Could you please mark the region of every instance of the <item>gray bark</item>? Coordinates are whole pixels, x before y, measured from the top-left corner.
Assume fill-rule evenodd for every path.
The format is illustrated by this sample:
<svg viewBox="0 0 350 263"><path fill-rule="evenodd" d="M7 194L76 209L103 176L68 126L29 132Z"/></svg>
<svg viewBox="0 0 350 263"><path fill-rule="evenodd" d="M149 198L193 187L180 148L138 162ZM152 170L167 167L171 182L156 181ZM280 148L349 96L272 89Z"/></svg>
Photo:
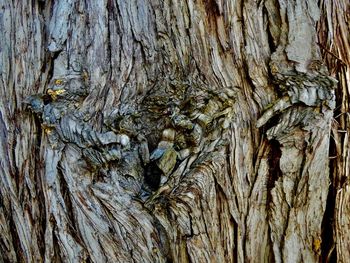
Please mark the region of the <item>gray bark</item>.
<svg viewBox="0 0 350 263"><path fill-rule="evenodd" d="M1 0L0 27L0 71L0 262L326 262L334 260L345 263L350 257L349 208L349 86L350 80L349 5L346 0L326 1L265 0L261 1L173 0L101 0L13 1Z"/></svg>

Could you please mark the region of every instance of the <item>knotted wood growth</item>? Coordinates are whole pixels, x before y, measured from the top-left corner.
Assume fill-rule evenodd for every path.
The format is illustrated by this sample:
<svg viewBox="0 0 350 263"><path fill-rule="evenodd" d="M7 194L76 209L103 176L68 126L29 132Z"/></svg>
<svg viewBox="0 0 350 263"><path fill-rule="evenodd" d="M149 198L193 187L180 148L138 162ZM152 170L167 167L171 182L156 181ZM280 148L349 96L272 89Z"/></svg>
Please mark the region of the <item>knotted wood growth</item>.
<svg viewBox="0 0 350 263"><path fill-rule="evenodd" d="M285 0L245 1L200 0L159 1L124 0L78 1L54 1L4 1L0 18L1 73L0 92L0 222L2 234L0 238L0 261L19 262L239 262L317 262L332 255L332 243L324 241L334 232L338 259L346 259L347 235L340 212L347 199L347 154L346 87L348 72L347 41L345 37L349 30L344 23L347 13L335 15L345 0L318 4L316 0L300 1ZM333 215L336 225L331 230L325 215ZM329 153L338 155L329 167ZM334 66L334 57L343 63L338 67ZM328 196L330 179L334 188ZM321 14L333 17L320 20ZM334 109L338 115L333 119Z"/></svg>

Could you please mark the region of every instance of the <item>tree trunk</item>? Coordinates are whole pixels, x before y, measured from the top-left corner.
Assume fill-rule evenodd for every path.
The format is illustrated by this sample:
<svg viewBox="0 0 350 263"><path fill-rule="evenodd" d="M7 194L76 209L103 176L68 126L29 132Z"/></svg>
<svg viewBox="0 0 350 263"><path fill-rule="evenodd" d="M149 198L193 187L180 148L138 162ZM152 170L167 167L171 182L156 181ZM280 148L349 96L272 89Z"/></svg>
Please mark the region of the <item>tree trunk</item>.
<svg viewBox="0 0 350 263"><path fill-rule="evenodd" d="M112 0L90 1L77 0L17 1L1 0L0 27L1 80L0 87L0 262L313 262L348 261L350 242L350 190L348 184L350 161L349 129L350 59L350 8L348 0L318 1L266 0L262 1L184 0Z"/></svg>

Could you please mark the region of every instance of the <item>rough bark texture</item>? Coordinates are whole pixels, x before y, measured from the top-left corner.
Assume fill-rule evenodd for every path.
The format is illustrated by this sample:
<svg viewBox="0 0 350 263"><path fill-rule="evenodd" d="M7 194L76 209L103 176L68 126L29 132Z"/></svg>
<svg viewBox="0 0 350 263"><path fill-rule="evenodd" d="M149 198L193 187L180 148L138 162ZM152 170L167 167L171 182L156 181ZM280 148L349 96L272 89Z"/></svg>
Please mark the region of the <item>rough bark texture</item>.
<svg viewBox="0 0 350 263"><path fill-rule="evenodd" d="M350 127L350 22L350 3L345 1L338 1L321 1L320 5L324 14L318 26L320 47L325 61L332 75L336 76L339 82L336 91L336 98L337 106L334 112L334 117L332 121L332 134L330 144L331 154L331 160L330 164L331 170L330 177L332 181L329 197L329 205L325 220L325 224L333 224L333 240L327 242L325 248L329 249L329 253L325 255L327 260L338 260L338 262L345 262L349 261L350 255L350 216L350 208L349 204L350 198L349 180L350 172L350 145L349 141Z"/></svg>
<svg viewBox="0 0 350 263"><path fill-rule="evenodd" d="M1 82L0 87L0 262L291 262L348 261L350 242L350 191L348 183L350 162L349 132L350 54L349 31L350 9L348 0L323 1L307 0L239 0L101 0L13 1L1 0L0 27Z"/></svg>

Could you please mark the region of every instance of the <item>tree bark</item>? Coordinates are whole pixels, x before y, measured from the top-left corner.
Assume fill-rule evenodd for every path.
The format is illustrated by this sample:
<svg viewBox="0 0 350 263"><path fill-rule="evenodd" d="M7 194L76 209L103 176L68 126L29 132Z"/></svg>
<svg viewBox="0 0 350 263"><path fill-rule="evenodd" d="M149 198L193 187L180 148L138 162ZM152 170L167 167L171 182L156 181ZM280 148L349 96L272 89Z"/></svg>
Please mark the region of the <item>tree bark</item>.
<svg viewBox="0 0 350 263"><path fill-rule="evenodd" d="M318 1L266 0L262 1L184 0L100 0L14 1L2 0L0 18L0 49L1 61L0 102L0 262L329 262L334 261L347 262L350 257L349 206L350 192L348 184L350 161L349 131L350 35L350 7L348 0Z"/></svg>

